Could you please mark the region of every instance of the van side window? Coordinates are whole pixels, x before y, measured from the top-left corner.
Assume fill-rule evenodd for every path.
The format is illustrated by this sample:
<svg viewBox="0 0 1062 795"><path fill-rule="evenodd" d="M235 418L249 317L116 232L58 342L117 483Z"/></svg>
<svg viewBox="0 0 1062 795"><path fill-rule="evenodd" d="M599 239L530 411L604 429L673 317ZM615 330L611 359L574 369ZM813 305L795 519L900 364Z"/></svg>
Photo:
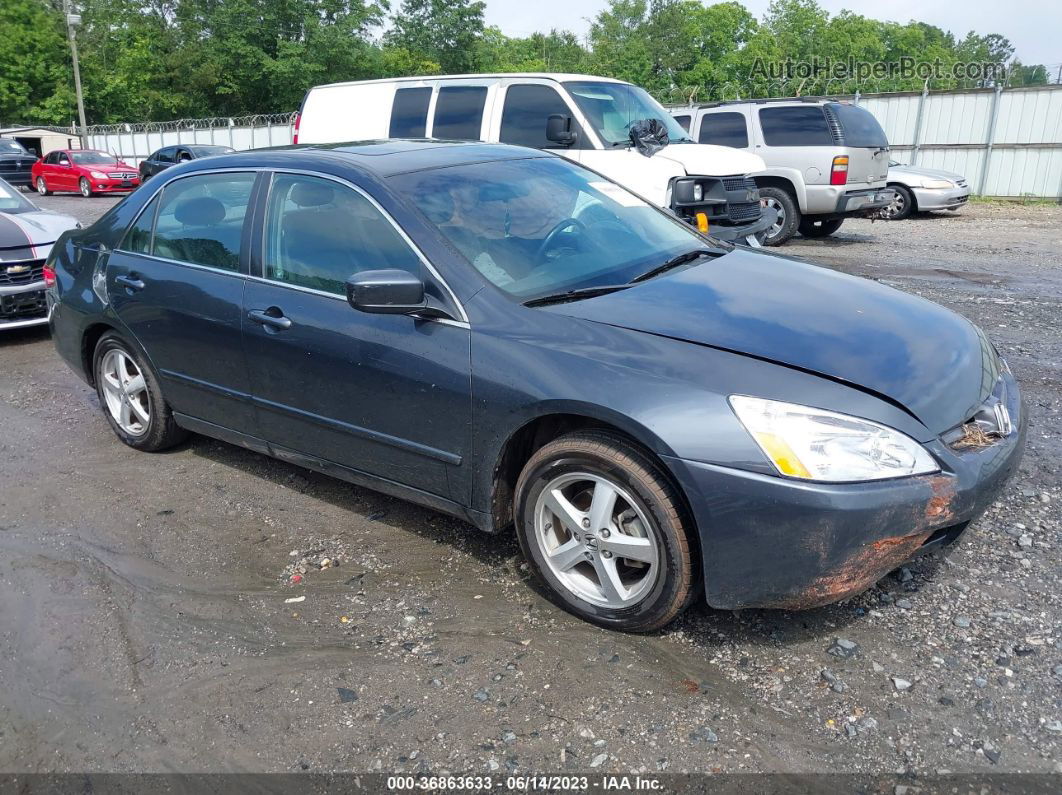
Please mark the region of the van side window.
<svg viewBox="0 0 1062 795"><path fill-rule="evenodd" d="M684 115L676 115L675 118L681 127L689 133L691 122L691 116L683 114Z"/></svg>
<svg viewBox="0 0 1062 795"><path fill-rule="evenodd" d="M425 136L426 128L427 114L432 92L431 87L417 87L413 88L400 88L396 90L392 106L389 137L396 138L421 138Z"/></svg>
<svg viewBox="0 0 1062 795"><path fill-rule="evenodd" d="M708 113L702 117L698 140L699 143L720 145L738 148L747 148L749 144L746 121L743 114L734 112Z"/></svg>
<svg viewBox="0 0 1062 795"><path fill-rule="evenodd" d="M570 116L571 112L556 90L548 86L534 84L510 85L506 92L501 122L500 139L502 143L538 148L557 146L546 138L546 127L548 116L555 114Z"/></svg>
<svg viewBox="0 0 1062 795"><path fill-rule="evenodd" d="M487 88L482 86L448 86L440 88L436 104L432 135L436 138L463 140L480 140L482 121Z"/></svg>
<svg viewBox="0 0 1062 795"><path fill-rule="evenodd" d="M296 174L276 174L270 192L266 215L265 276L270 280L344 296L346 279L362 271L378 269L400 269L421 275L421 260L393 225L369 199L348 187L322 178Z"/></svg>
<svg viewBox="0 0 1062 795"><path fill-rule="evenodd" d="M804 107L795 106L763 108L759 110L759 117L765 143L770 146L833 146L834 142L825 114L820 106L812 105Z"/></svg>

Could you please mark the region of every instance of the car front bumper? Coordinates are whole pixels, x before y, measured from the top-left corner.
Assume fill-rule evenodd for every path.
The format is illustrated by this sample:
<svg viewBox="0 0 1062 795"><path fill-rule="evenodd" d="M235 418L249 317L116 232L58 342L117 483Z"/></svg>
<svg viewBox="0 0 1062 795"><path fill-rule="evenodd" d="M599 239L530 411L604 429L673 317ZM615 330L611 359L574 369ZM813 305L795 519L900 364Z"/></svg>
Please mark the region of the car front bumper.
<svg viewBox="0 0 1062 795"><path fill-rule="evenodd" d="M103 193L116 192L127 192L135 190L140 184L140 179L137 177L130 180L105 179L105 180L90 179L93 192Z"/></svg>
<svg viewBox="0 0 1062 795"><path fill-rule="evenodd" d="M950 189L932 189L915 187L911 189L915 197L917 209L921 211L946 210L955 208L964 205L968 200L971 192L968 186L957 186Z"/></svg>
<svg viewBox="0 0 1062 795"><path fill-rule="evenodd" d="M49 321L44 282L39 281L24 285L0 285L0 333L10 330L48 324Z"/></svg>
<svg viewBox="0 0 1062 795"><path fill-rule="evenodd" d="M941 463L940 473L858 484L829 484L789 479L674 458L666 459L687 494L700 534L707 603L723 609L762 607L801 609L828 604L859 593L920 552L954 542L995 499L1018 465L1024 448L1026 421L1018 387L1009 379L1006 404L1015 422L1013 432L985 448L958 452L938 441L927 445Z"/></svg>

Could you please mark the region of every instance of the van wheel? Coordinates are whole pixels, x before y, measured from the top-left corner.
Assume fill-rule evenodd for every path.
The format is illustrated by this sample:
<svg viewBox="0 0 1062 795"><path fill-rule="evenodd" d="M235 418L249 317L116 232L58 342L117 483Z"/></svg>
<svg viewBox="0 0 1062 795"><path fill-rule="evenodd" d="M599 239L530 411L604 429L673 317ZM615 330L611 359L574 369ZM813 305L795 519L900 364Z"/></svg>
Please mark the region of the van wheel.
<svg viewBox="0 0 1062 795"><path fill-rule="evenodd" d="M776 222L767 229L761 240L762 245L769 246L779 246L790 240L796 232L801 218L800 212L792 195L786 190L775 187L761 187L759 191L761 199L765 200L766 206L776 211L778 216Z"/></svg>
<svg viewBox="0 0 1062 795"><path fill-rule="evenodd" d="M799 232L806 238L822 238L831 235L839 229L843 223L843 219L837 219L821 221L816 221L810 218L804 218L799 225Z"/></svg>
<svg viewBox="0 0 1062 795"><path fill-rule="evenodd" d="M139 450L151 452L164 450L184 440L188 434L174 422L170 407L163 397L158 380L150 366L116 333L108 332L101 337L93 356L93 373L98 395L104 414L118 438L127 445Z"/></svg>
<svg viewBox="0 0 1062 795"><path fill-rule="evenodd" d="M515 511L517 533L524 555L554 602L578 617L610 629L645 633L662 627L678 616L699 591L700 577L691 539L692 525L685 519L680 499L658 464L618 435L598 430L569 433L540 448L529 460L516 483Z"/></svg>

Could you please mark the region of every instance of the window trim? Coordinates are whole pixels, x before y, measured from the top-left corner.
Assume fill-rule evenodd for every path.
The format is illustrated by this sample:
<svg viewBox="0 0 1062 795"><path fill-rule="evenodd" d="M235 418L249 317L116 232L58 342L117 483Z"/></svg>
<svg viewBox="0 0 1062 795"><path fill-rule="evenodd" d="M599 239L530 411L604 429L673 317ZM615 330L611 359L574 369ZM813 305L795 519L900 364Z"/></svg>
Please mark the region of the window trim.
<svg viewBox="0 0 1062 795"><path fill-rule="evenodd" d="M251 198L253 209L251 235L256 234L252 224L261 222L261 237L256 246L264 247L266 201L272 186L274 173L312 176L327 179L350 188L367 199L395 229L450 298L462 319L456 321L443 318L423 318L423 320L470 329L468 316L463 305L448 283L405 231L371 194L347 179L319 171L294 168L258 168L244 167L218 168L198 171L172 179L160 185L139 210L126 228L126 234L155 198L169 185L180 180L200 175L222 173L250 173L256 175L256 187L263 176L269 180L265 190L252 188ZM151 259L229 276L252 280L346 302L346 298L332 293L271 280L252 272L234 271L137 252L121 248L126 239L124 233L122 239L114 250L130 256L147 257ZM248 252L251 271L257 270L264 274L264 266L260 258L256 261L253 252L256 245L252 238L252 253ZM154 250L154 224L153 220L151 249Z"/></svg>

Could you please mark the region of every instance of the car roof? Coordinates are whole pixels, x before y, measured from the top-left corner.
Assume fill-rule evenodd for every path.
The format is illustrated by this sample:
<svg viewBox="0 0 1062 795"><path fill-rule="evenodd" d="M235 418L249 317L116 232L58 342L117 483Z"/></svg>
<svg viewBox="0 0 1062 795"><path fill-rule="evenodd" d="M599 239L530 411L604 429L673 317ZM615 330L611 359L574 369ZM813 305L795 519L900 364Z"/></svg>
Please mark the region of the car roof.
<svg viewBox="0 0 1062 795"><path fill-rule="evenodd" d="M292 168L310 167L313 163L323 161L340 161L381 177L450 166L533 158L553 158L554 154L531 148L500 144L432 139L385 139L368 141L324 144L304 144L253 150L220 155L210 158L204 168L217 168L225 163L263 168L282 165Z"/></svg>
<svg viewBox="0 0 1062 795"><path fill-rule="evenodd" d="M623 84L628 82L613 78L575 73L515 72L513 73L495 73L411 76L355 81L344 81L316 86L310 89L311 91L317 88L330 88L342 86L377 84L399 82L415 82L466 79L545 79L557 82L576 81L594 81Z"/></svg>

